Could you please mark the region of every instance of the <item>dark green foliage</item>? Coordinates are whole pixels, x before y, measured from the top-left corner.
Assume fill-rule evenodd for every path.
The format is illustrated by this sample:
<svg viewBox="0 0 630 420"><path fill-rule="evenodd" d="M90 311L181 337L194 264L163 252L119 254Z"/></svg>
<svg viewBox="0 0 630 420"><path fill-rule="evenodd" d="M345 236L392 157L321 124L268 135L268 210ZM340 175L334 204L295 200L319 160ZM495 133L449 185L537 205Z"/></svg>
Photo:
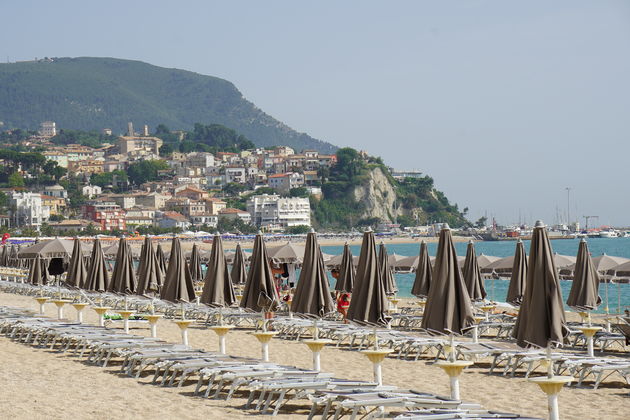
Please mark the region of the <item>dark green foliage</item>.
<svg viewBox="0 0 630 420"><path fill-rule="evenodd" d="M232 233L253 234L257 232L258 228L250 224L245 223L244 221L237 217L236 218L220 217L218 223L217 227L218 231L224 233L228 232Z"/></svg>
<svg viewBox="0 0 630 420"><path fill-rule="evenodd" d="M159 179L158 172L160 170L169 169L168 164L162 160L145 160L143 161L135 162L129 165L127 172L128 177L131 182L137 186L149 181L154 181Z"/></svg>
<svg viewBox="0 0 630 420"><path fill-rule="evenodd" d="M288 227L285 229L285 233L292 234L305 234L309 232L310 232L311 228L310 226L304 225L299 225L297 226Z"/></svg>
<svg viewBox="0 0 630 420"><path fill-rule="evenodd" d="M309 193L308 189L304 187L296 187L298 188L294 188L290 189L289 194L290 197L297 197L308 198L310 194Z"/></svg>
<svg viewBox="0 0 630 420"><path fill-rule="evenodd" d="M52 143L60 145L76 144L96 148L100 148L104 143L115 144L118 142L118 138L114 136L105 135L95 131L87 131L67 129L61 129L57 135L53 136L50 140Z"/></svg>
<svg viewBox="0 0 630 420"><path fill-rule="evenodd" d="M323 153L334 153L335 147L304 134L296 132L263 112L247 101L233 84L225 80L182 70L162 68L136 61L107 58L57 58L52 62L29 62L0 64L0 115L7 128L37 128L42 121L54 120L60 128L88 130L110 128L116 133L126 132L127 122L132 121L138 126L145 124L155 128L162 124L176 130L181 129L190 130L197 121L206 124L216 123L231 127L260 146L286 145L298 149L316 149Z"/></svg>
<svg viewBox="0 0 630 420"><path fill-rule="evenodd" d="M90 182L91 184L99 186L103 188L109 185L113 185L114 177L120 182L124 182L127 181L127 173L123 171L119 170L114 170L116 171L108 172L104 173L94 174L90 177Z"/></svg>

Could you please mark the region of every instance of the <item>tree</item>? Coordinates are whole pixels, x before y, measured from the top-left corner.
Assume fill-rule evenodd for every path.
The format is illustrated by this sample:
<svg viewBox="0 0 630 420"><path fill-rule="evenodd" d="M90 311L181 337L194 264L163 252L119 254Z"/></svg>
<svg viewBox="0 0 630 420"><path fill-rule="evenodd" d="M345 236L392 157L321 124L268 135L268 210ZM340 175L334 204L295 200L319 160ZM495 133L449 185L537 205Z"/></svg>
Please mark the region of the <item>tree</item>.
<svg viewBox="0 0 630 420"><path fill-rule="evenodd" d="M297 197L308 198L310 194L309 193L308 189L304 187L296 187L298 188L294 188L290 189L289 194L290 197Z"/></svg>
<svg viewBox="0 0 630 420"><path fill-rule="evenodd" d="M25 183L24 184L24 179L18 172L14 172L9 175L8 179L8 183L9 187L13 188L20 187L24 187Z"/></svg>
<svg viewBox="0 0 630 420"><path fill-rule="evenodd" d="M474 226L477 228L482 228L486 226L487 221L487 217L483 216L482 215L474 224Z"/></svg>
<svg viewBox="0 0 630 420"><path fill-rule="evenodd" d="M174 151L174 149L172 145L167 143L165 143L160 147L159 151L160 155L164 157L172 155L172 154Z"/></svg>
<svg viewBox="0 0 630 420"><path fill-rule="evenodd" d="M140 185L149 181L154 181L159 179L158 172L160 170L170 169L168 165L164 160L145 160L138 162L132 163L127 170L127 175L130 181L136 185Z"/></svg>
<svg viewBox="0 0 630 420"><path fill-rule="evenodd" d="M310 232L311 228L310 226L304 225L299 225L297 226L288 227L285 229L285 233L290 234L305 234L309 232Z"/></svg>

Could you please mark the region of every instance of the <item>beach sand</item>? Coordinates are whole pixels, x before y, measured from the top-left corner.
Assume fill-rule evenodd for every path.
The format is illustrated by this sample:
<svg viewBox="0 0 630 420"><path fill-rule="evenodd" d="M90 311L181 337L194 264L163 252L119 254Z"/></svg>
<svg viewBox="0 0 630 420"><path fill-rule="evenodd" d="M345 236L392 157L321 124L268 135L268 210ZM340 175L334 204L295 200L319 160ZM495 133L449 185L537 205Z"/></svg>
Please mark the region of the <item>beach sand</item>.
<svg viewBox="0 0 630 420"><path fill-rule="evenodd" d="M0 405L4 409L3 418L12 418L153 419L162 418L195 419L204 418L250 418L255 411L242 409L245 399L239 398L228 401L196 398L192 397L193 384L179 388L164 388L148 384L152 376L145 376L138 380L119 374L117 365L102 368L86 364L70 354L62 354L13 342L1 335L0 341ZM486 408L542 417L546 417L546 397L538 387L521 377L511 378L487 375L487 366L468 368L461 378L461 394L463 399L481 404ZM616 380L605 382L599 390L566 388L560 394L559 401L562 418L570 420L599 419L627 419L630 405L630 386ZM427 360L409 361L387 358L383 364L383 375L385 384L445 395L449 395L448 377L438 368L431 365ZM368 381L373 379L371 365L364 356L355 351L326 347L322 352L322 370L335 373L338 377ZM303 343L274 339L270 346L270 361L307 368L311 367L311 354ZM250 357L260 357L260 344L245 331L232 331L227 338L227 354ZM212 351L218 350L218 341L214 333L201 327L194 327L188 332L191 346ZM12 295L0 293L0 305L37 309L37 303L30 297ZM179 328L167 320L160 320L158 330L159 337L174 342L180 342ZM309 411L305 405L288 405L278 418L303 418ZM97 324L95 312L87 308L83 315L87 322ZM131 331L136 334L149 335L148 325L142 324ZM45 314L56 317L56 308L48 303ZM75 319L75 309L67 307L66 317ZM111 327L123 328L119 322Z"/></svg>

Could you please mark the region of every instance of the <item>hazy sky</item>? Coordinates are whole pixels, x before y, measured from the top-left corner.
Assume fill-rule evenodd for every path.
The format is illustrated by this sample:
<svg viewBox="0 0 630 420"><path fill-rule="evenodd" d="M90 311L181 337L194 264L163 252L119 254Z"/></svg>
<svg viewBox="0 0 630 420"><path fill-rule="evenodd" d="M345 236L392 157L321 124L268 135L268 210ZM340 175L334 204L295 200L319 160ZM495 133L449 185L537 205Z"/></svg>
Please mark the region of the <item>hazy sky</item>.
<svg viewBox="0 0 630 420"><path fill-rule="evenodd" d="M630 225L630 1L519 1L329 1L305 2L293 1L71 1L23 1L0 4L0 58L12 61L48 56L106 56L141 60L161 66L179 68L229 79L258 107L297 130L337 145L367 150L395 168L420 170L434 177L437 187L462 208L469 207L472 220L487 213L504 223L541 219L554 224L558 212L566 218L567 198L565 187L572 187L570 199L571 216L599 215L599 224Z"/></svg>

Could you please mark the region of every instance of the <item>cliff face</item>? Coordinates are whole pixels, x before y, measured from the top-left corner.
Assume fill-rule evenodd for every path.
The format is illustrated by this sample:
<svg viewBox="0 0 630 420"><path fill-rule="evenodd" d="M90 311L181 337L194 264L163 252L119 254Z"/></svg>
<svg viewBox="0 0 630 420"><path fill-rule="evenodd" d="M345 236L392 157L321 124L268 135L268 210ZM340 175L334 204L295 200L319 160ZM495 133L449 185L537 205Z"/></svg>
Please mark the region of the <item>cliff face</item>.
<svg viewBox="0 0 630 420"><path fill-rule="evenodd" d="M397 202L397 195L393 185L392 185L379 166L371 170L368 176L368 180L355 188L353 192L353 197L355 201L361 203L363 210L360 218L377 218L383 221L388 221L393 222L395 218L403 213L399 202Z"/></svg>

